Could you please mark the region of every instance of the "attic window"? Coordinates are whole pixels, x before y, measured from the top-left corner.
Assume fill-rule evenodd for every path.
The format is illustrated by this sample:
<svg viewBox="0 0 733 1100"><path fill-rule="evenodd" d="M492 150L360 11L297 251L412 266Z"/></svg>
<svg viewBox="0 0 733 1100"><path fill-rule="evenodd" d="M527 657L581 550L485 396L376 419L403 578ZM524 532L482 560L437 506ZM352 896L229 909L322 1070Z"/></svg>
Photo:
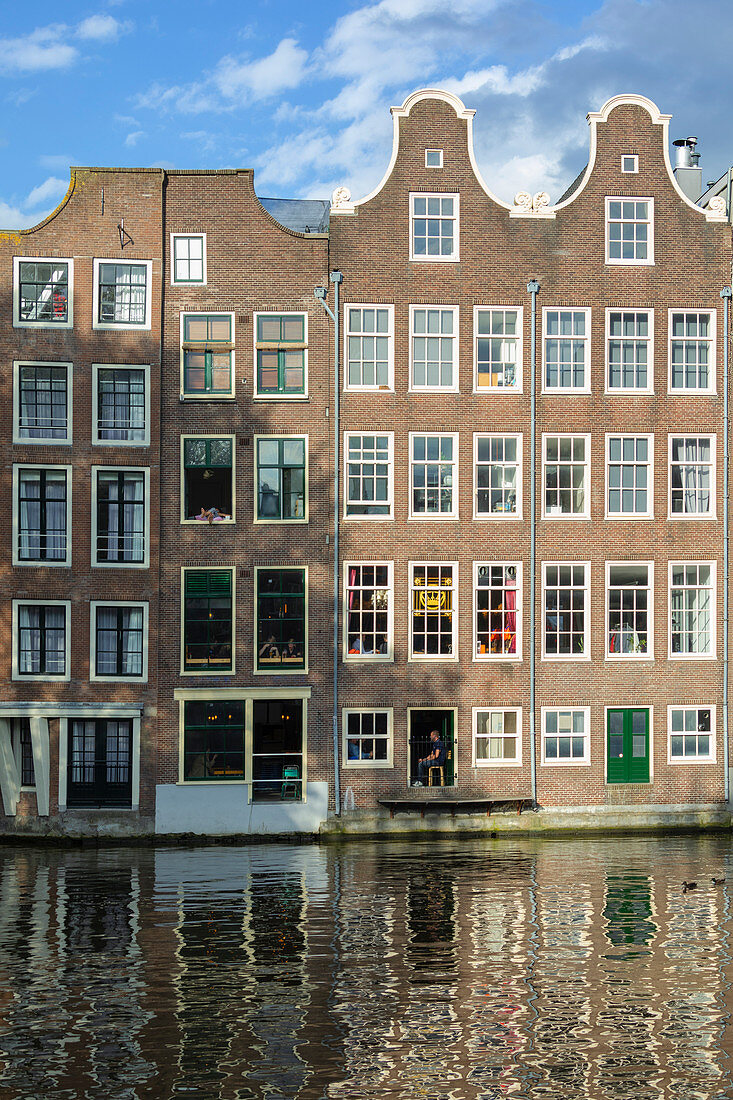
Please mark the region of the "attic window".
<svg viewBox="0 0 733 1100"><path fill-rule="evenodd" d="M425 149L425 166L429 168L443 168L443 149Z"/></svg>
<svg viewBox="0 0 733 1100"><path fill-rule="evenodd" d="M622 173L629 174L634 174L638 173L638 155L622 155L621 160L621 167Z"/></svg>

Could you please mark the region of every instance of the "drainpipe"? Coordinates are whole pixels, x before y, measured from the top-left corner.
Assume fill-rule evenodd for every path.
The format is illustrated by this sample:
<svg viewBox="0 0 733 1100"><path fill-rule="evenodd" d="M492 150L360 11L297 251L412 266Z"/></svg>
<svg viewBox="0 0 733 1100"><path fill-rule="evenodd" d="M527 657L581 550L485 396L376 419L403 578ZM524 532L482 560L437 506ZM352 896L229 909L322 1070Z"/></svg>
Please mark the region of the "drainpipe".
<svg viewBox="0 0 733 1100"><path fill-rule="evenodd" d="M540 287L534 278L527 283L527 291L531 296L531 342L530 347L531 369L531 427L530 450L530 508L531 530L529 594L530 626L530 708L529 713L531 790L533 805L537 804L535 695L536 691L536 341L537 297Z"/></svg>
<svg viewBox="0 0 733 1100"><path fill-rule="evenodd" d="M334 311L326 303L327 287L315 287L314 294L334 323L334 462L333 488L334 510L333 585L333 672L332 705L333 713L332 724L334 771L334 796L336 817L341 815L340 762L338 735L338 659L339 575L339 495L340 473L340 372L339 368L340 314L340 285L344 279L341 271L333 270L328 277L334 286Z"/></svg>
<svg viewBox="0 0 733 1100"><path fill-rule="evenodd" d="M724 549L723 618L723 751L724 773L724 792L726 804L730 799L729 754L729 714L728 691L729 663L729 478L729 441L730 433L729 410L729 324L730 301L733 291L729 285L721 290L720 295L723 300L724 312L723 340L724 378L723 386L724 404L724 491L723 495Z"/></svg>

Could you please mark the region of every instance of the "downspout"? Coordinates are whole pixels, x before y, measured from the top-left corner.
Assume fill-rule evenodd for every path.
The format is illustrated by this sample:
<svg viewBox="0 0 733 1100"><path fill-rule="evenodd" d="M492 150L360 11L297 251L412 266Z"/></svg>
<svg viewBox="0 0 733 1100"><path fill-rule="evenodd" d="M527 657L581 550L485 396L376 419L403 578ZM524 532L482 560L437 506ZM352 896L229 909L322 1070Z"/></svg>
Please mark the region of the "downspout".
<svg viewBox="0 0 733 1100"><path fill-rule="evenodd" d="M732 291L730 285L721 290L720 295L723 300L724 312L723 341L723 361L724 377L723 381L724 415L724 488L723 496L724 554L723 605L723 752L724 774L724 793L726 805L730 800L729 752L729 712L728 689L729 665L729 486L730 423L729 416L729 316Z"/></svg>
<svg viewBox="0 0 733 1100"><path fill-rule="evenodd" d="M340 762L338 735L338 661L339 575L339 530L340 440L340 381L339 358L340 323L340 285L344 279L341 271L333 270L329 276L330 282L334 284L334 311L326 303L327 288L323 287L315 288L314 295L334 322L334 464L333 487L334 511L333 580L333 641L332 730L333 742L335 815L341 816Z"/></svg>
<svg viewBox="0 0 733 1100"><path fill-rule="evenodd" d="M531 793L533 805L537 806L536 743L536 721L535 706L536 684L536 339L537 295L540 289L539 284L534 278L527 283L527 291L531 296L531 341L530 350L531 372L531 411L530 460L530 518L531 524L529 598L530 622L530 699L529 716Z"/></svg>

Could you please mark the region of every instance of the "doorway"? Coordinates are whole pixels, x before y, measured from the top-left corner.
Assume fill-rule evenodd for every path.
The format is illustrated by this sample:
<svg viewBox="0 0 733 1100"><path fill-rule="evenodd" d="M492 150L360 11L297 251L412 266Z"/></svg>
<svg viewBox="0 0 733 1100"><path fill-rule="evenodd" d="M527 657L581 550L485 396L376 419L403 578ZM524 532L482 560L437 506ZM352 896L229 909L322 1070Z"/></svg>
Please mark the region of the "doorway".
<svg viewBox="0 0 733 1100"><path fill-rule="evenodd" d="M432 709L408 709L408 779L410 787L419 778L418 761L428 755L431 750L430 731L437 728L446 749L445 776L445 786L455 786L455 743L454 738L455 710Z"/></svg>
<svg viewBox="0 0 733 1100"><path fill-rule="evenodd" d="M648 709L634 708L617 708L607 710L607 783L648 783L650 779L650 746L649 742L650 720L650 713Z"/></svg>

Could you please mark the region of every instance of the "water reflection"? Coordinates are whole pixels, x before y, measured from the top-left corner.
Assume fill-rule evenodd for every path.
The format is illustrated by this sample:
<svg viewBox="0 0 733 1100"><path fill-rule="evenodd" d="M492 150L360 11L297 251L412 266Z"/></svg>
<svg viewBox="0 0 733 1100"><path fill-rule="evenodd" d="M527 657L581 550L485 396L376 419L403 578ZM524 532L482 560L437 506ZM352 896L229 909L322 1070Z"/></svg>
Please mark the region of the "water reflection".
<svg viewBox="0 0 733 1100"><path fill-rule="evenodd" d="M0 854L0 1097L4 1100L196 1097L213 1100L415 1097L627 1100L714 1100L732 1095L728 885L712 886L711 875L731 872L727 836L605 841L413 841L403 844L356 843L339 849L315 846L95 851L3 850ZM681 882L697 877L699 888L683 896Z"/></svg>

